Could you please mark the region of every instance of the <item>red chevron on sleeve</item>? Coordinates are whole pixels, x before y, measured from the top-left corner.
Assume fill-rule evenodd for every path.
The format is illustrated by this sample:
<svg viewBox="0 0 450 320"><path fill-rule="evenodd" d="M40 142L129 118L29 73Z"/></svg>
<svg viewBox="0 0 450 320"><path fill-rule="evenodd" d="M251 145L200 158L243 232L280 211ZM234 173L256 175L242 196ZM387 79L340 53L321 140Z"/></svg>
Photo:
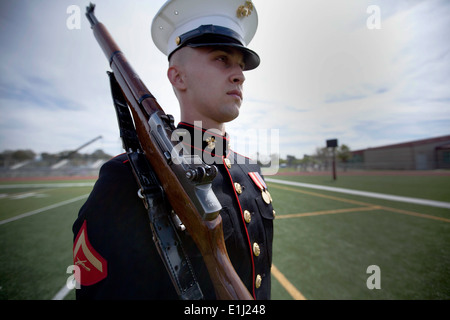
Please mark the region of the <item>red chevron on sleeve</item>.
<svg viewBox="0 0 450 320"><path fill-rule="evenodd" d="M87 225L85 220L75 240L73 250L74 264L80 267L80 274L79 279L76 279L81 285L88 286L92 285L106 278L107 274L107 261L94 249L89 241L87 231Z"/></svg>

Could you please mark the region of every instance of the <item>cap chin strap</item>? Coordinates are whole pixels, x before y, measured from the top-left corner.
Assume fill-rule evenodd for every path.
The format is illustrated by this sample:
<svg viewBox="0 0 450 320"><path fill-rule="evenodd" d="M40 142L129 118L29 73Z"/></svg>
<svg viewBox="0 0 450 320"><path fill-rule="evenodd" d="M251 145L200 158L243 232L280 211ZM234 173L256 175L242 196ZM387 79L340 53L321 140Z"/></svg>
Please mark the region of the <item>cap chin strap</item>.
<svg viewBox="0 0 450 320"><path fill-rule="evenodd" d="M169 61L174 53L180 49L187 46L198 47L202 46L224 44L222 45L231 44L238 45L244 47L244 41L242 37L236 32L231 29L225 27L213 25L203 25L197 28L187 32L181 35L176 38L177 46L168 56Z"/></svg>
<svg viewBox="0 0 450 320"><path fill-rule="evenodd" d="M196 41L197 43L201 42L206 43L217 43L219 38L225 43L232 43L239 44L244 46L244 40L240 34L229 28L214 25L203 25L193 30L187 32L181 35L177 39L178 45L182 46L186 44L192 40ZM208 42L204 42L208 39Z"/></svg>
<svg viewBox="0 0 450 320"><path fill-rule="evenodd" d="M245 71L254 69L260 65L260 57L253 51L247 48L243 39L240 34L229 28L224 27L210 24L212 25L203 25L197 28L187 32L177 37L176 41L178 46L173 51L169 53L168 57L169 61L171 57L175 52L184 47L190 47L194 48L212 46L226 46L233 47L241 51L244 56L244 61L246 66L243 71Z"/></svg>

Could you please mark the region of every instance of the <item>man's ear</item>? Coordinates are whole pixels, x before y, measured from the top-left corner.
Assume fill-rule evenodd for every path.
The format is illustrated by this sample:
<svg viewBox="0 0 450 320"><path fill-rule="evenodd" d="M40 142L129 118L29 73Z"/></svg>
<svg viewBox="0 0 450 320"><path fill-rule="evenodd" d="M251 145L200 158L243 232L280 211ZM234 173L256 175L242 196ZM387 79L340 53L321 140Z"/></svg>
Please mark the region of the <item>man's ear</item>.
<svg viewBox="0 0 450 320"><path fill-rule="evenodd" d="M184 79L182 71L181 73L181 68L175 65L171 66L170 66L167 72L167 76L173 87L179 90L186 90L186 85Z"/></svg>

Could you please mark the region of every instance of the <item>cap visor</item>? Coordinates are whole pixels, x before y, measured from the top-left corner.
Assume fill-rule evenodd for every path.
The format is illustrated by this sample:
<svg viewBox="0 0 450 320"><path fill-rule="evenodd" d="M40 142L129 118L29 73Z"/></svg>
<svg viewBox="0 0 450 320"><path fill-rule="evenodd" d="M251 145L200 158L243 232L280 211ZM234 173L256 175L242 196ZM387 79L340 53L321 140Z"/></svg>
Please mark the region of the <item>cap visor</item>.
<svg viewBox="0 0 450 320"><path fill-rule="evenodd" d="M237 49L243 54L245 66L243 70L245 71L252 70L258 67L260 63L260 58L257 53L241 45L233 43L187 43L185 46L193 48L204 47L211 47L215 46L224 47L232 47Z"/></svg>

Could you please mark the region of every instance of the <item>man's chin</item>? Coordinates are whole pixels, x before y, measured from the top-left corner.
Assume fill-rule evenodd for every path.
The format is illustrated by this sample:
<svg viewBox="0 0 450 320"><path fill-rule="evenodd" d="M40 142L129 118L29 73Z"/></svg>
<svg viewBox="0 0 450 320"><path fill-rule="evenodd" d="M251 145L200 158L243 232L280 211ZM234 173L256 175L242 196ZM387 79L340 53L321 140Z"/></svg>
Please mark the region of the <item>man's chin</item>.
<svg viewBox="0 0 450 320"><path fill-rule="evenodd" d="M238 118L240 110L239 107L236 107L233 112L231 112L225 116L224 117L224 123L230 122Z"/></svg>

